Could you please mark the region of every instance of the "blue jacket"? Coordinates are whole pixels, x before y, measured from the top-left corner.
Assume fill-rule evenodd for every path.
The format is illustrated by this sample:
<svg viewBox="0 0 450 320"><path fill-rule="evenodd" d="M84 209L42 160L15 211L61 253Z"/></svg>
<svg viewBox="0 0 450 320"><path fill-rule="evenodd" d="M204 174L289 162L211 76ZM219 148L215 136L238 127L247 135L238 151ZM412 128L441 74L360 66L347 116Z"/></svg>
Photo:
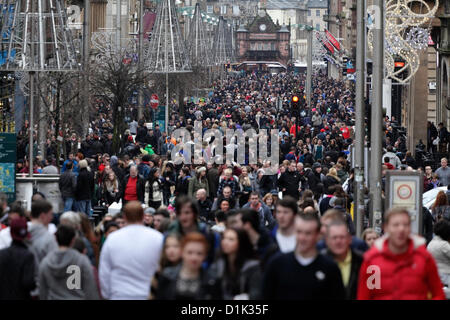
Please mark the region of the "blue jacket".
<svg viewBox="0 0 450 320"><path fill-rule="evenodd" d="M259 209L260 228L267 228L270 230L275 226L276 222L276 221L273 216L269 207L263 203L261 202L262 205ZM249 202L242 207L244 208L251 208L250 206L250 202ZM266 220L268 223L267 227L266 225Z"/></svg>

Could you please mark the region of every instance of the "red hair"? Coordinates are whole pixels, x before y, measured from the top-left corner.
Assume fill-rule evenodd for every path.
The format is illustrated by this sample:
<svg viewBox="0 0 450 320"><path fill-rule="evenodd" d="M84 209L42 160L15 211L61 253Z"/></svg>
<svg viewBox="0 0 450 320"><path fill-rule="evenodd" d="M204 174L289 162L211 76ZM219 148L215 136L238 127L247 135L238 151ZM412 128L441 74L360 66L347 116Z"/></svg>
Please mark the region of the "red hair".
<svg viewBox="0 0 450 320"><path fill-rule="evenodd" d="M448 200L446 195L444 191L439 191L439 193L437 195L436 199L431 208L432 210L436 208L441 206L445 206L448 205Z"/></svg>
<svg viewBox="0 0 450 320"><path fill-rule="evenodd" d="M183 237L181 241L181 249L183 250L186 245L191 242L196 242L200 243L204 246L205 250L205 253L207 253L209 248L209 244L207 240L204 235L198 232L190 232Z"/></svg>

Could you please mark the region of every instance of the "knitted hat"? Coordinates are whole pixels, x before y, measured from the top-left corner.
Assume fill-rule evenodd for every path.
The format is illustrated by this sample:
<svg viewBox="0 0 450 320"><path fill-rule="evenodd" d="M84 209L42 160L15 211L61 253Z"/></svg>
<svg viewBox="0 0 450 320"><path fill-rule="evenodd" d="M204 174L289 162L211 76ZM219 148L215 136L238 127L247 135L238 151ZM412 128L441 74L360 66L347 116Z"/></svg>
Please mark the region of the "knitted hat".
<svg viewBox="0 0 450 320"><path fill-rule="evenodd" d="M315 162L312 167L313 171L314 170L317 168L321 167L321 164L317 162Z"/></svg>

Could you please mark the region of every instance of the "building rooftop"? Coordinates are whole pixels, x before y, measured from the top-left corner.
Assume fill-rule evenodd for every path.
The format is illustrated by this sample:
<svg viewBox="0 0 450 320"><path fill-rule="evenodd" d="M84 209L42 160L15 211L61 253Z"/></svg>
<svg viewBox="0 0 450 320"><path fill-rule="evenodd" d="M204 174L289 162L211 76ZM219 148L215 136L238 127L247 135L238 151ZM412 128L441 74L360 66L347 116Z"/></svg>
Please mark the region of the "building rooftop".
<svg viewBox="0 0 450 320"><path fill-rule="evenodd" d="M266 5L266 9L269 10L277 10L296 9L301 9L303 8L301 7L306 5L307 0L268 0Z"/></svg>
<svg viewBox="0 0 450 320"><path fill-rule="evenodd" d="M289 31L284 23L278 32L288 32L289 34Z"/></svg>
<svg viewBox="0 0 450 320"><path fill-rule="evenodd" d="M328 7L328 1L326 0L308 0L307 8L320 8L327 9Z"/></svg>

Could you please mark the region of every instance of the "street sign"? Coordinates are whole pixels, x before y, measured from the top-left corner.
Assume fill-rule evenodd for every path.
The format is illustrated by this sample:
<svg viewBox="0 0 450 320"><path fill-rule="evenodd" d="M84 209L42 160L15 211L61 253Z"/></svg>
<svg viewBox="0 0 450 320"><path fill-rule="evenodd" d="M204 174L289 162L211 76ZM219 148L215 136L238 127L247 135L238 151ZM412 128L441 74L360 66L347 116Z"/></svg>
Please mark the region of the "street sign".
<svg viewBox="0 0 450 320"><path fill-rule="evenodd" d="M423 183L423 175L415 171L408 171L388 170L386 173L386 209L391 208L399 207L407 209L411 217L411 229L413 233L422 234L422 205Z"/></svg>
<svg viewBox="0 0 450 320"><path fill-rule="evenodd" d="M15 170L16 160L16 151L17 145L16 138L16 134L12 133L0 133L0 191L6 194L8 198L8 202L12 202L15 201L16 191Z"/></svg>
<svg viewBox="0 0 450 320"><path fill-rule="evenodd" d="M151 97L150 104L153 109L157 109L159 104L159 98L157 94L152 94Z"/></svg>

